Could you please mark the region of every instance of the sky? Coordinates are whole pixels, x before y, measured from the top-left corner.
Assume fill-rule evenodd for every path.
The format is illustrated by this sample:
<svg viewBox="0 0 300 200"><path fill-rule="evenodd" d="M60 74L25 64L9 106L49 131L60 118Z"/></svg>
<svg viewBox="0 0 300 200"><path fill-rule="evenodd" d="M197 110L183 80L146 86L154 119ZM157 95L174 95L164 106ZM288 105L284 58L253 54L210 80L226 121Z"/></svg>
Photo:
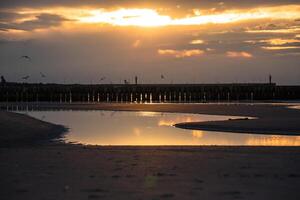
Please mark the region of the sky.
<svg viewBox="0 0 300 200"><path fill-rule="evenodd" d="M0 4L0 75L4 76L7 81L28 82L59 83L80 83L85 84L116 83L133 82L136 75L140 83L213 83L268 82L268 76L272 75L274 82L281 85L300 85L300 0L223 0L156 0L152 1L114 0L107 1L103 0L41 0L37 1L27 0L2 0Z"/></svg>

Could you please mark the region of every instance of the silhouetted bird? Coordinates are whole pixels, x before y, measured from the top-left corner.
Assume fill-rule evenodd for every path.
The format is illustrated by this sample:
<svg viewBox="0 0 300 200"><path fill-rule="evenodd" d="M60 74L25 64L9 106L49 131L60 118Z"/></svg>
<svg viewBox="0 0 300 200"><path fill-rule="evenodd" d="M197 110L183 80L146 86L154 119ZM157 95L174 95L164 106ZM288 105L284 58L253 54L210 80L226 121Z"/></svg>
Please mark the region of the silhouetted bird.
<svg viewBox="0 0 300 200"><path fill-rule="evenodd" d="M47 76L41 72L40 73L41 77L44 78Z"/></svg>
<svg viewBox="0 0 300 200"><path fill-rule="evenodd" d="M1 84L5 84L6 82L5 78L3 77L5 76L1 76Z"/></svg>
<svg viewBox="0 0 300 200"><path fill-rule="evenodd" d="M164 75L162 73L161 75L161 79L165 79Z"/></svg>
<svg viewBox="0 0 300 200"><path fill-rule="evenodd" d="M27 76L22 77L22 79L26 80L30 78L31 77L27 75Z"/></svg>
<svg viewBox="0 0 300 200"><path fill-rule="evenodd" d="M106 79L106 77L102 77L101 76L100 81L102 81Z"/></svg>
<svg viewBox="0 0 300 200"><path fill-rule="evenodd" d="M28 55L24 55L19 58L24 59L31 61L31 57L27 56Z"/></svg>

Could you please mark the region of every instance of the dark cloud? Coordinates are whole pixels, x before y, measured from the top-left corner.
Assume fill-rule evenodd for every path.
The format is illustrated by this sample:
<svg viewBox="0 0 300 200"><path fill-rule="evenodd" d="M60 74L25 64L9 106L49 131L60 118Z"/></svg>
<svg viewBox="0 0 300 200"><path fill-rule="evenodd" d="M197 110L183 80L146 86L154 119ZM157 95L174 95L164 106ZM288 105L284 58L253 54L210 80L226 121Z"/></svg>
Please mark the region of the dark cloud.
<svg viewBox="0 0 300 200"><path fill-rule="evenodd" d="M44 14L46 13L35 16L35 19L31 20L29 20L19 23L0 23L0 29L2 30L13 29L20 30L24 30L28 31L38 29L47 28L61 25L61 23L65 21L69 21L69 19L67 19L59 15L51 14ZM7 15L7 17L11 17L10 20L13 18L13 14L9 15Z"/></svg>
<svg viewBox="0 0 300 200"><path fill-rule="evenodd" d="M233 0L167 0L141 1L125 0L41 0L37 1L27 0L0 0L0 38L6 38L0 41L1 72L17 82L23 74L25 69L37 83L40 79L40 71L48 75L47 82L61 82L65 79L75 82L82 82L98 81L99 77L104 75L114 82L132 77L136 74L143 77L144 82L159 81L162 72L178 82L185 82L196 77L199 82L210 82L214 81L229 82L235 81L237 76L242 81L248 82L262 79L270 73L276 78L276 83L299 84L300 71L299 66L299 49L267 50L261 47L272 45L267 41L274 38L287 39L293 39L298 32L287 32L299 28L299 20L278 20L261 19L225 24L208 24L204 26L186 26L158 27L151 29L146 29L139 27L102 26L97 24L78 27L71 31L64 32L63 27L59 31L49 30L46 34L38 32L25 33L24 39L22 33L4 32L9 29L28 30L26 31L60 26L63 22L69 20L53 10L53 14L21 14L15 13L21 8L31 8L38 12L41 7L51 9L50 6L62 6L74 8L81 6L90 6L96 8L143 7L160 9L165 7L166 11L161 12L170 12L172 16L190 13L192 8L205 9L214 8L218 11L234 8L250 8L260 6L296 4L300 4L300 0L245 0L241 1ZM158 56L157 49L173 49L179 51L196 49L205 51L204 56L196 57L174 58L170 56ZM239 60L227 57L227 52L234 52L239 56L243 51L252 54L253 58ZM34 58L31 63L21 63L19 57L25 53ZM279 46L300 46L298 42L291 41ZM204 40L203 44L193 45L189 43L193 40ZM132 46L136 41L140 41L137 49ZM285 34L276 30L288 30ZM25 18L29 20L15 22ZM33 42L26 40L33 38ZM272 30L268 32L263 30Z"/></svg>
<svg viewBox="0 0 300 200"><path fill-rule="evenodd" d="M22 17L23 17L27 16L23 14L20 14L12 12L7 12L3 11L5 12L0 12L0 22L6 22L15 20Z"/></svg>

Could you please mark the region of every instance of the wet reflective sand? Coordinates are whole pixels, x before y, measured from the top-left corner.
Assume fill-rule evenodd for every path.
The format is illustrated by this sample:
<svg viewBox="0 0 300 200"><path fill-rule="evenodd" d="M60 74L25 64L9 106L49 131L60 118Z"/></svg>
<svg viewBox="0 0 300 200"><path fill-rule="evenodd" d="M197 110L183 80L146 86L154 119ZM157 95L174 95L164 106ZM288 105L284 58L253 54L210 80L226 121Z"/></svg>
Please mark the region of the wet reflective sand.
<svg viewBox="0 0 300 200"><path fill-rule="evenodd" d="M196 131L179 129L172 126L176 123L185 122L220 120L225 120L236 117L230 116L202 115L173 113L147 112L108 111L107 111L30 111L26 113L36 118L44 120L53 123L65 125L71 129L65 137L66 142L76 142L86 144L109 145L252 145L275 146L300 146L300 136L284 136L268 135L246 134L229 133L206 131Z"/></svg>

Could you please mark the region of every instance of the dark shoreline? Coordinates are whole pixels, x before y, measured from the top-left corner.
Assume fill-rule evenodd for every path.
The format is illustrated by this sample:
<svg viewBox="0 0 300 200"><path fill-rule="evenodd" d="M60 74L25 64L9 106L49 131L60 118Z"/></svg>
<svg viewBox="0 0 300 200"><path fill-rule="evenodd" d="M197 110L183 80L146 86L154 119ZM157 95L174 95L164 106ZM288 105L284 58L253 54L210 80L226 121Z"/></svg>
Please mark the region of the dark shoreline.
<svg viewBox="0 0 300 200"><path fill-rule="evenodd" d="M248 126L247 128L243 127L240 127L239 121L240 122L245 120L227 120L225 121L221 121L199 122L195 122L179 123L174 125L175 127L184 129L195 130L209 131L224 132L242 134L255 134L272 135L293 136L300 136L300 130L297 128L293 129L289 129L285 128L280 130L280 129L276 127L274 129L273 127L269 128L263 128L265 127L261 126L258 128L254 125L251 127ZM255 124L264 123L259 121L258 119L258 123L256 123L255 119L248 119L250 120L254 120L253 123Z"/></svg>
<svg viewBox="0 0 300 200"><path fill-rule="evenodd" d="M53 141L62 138L64 134L69 130L65 126L50 123L34 118L24 114L10 112L0 111L0 122L1 120L0 127L1 131L0 140L0 147L13 147L25 145L45 144Z"/></svg>

